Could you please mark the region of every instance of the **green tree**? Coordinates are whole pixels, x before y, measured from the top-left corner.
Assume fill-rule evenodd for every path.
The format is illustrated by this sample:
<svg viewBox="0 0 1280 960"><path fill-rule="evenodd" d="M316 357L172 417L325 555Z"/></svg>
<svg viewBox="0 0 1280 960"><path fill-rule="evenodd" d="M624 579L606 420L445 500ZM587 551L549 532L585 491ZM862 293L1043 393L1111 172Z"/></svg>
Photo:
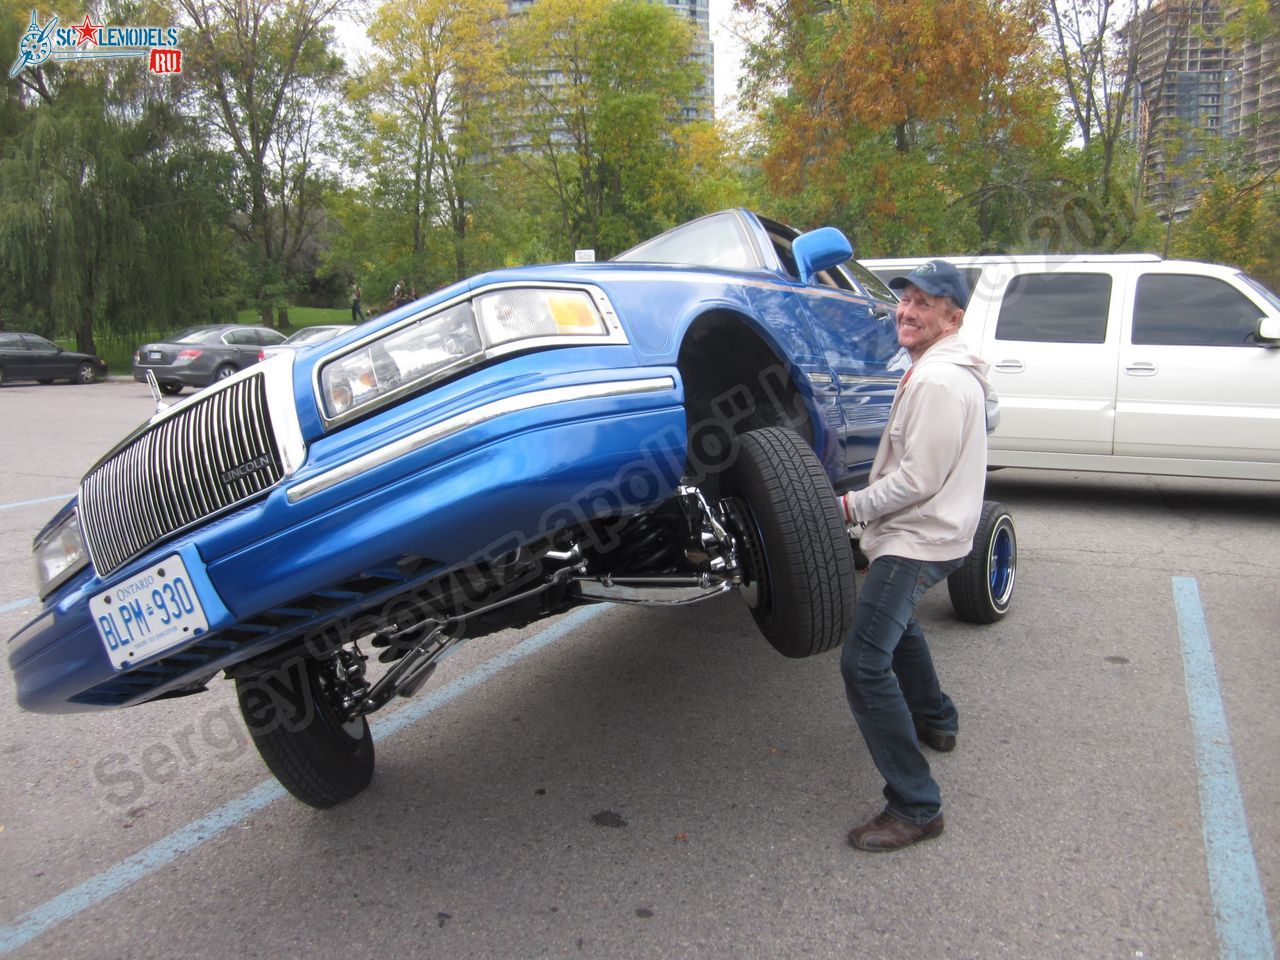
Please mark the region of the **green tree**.
<svg viewBox="0 0 1280 960"><path fill-rule="evenodd" d="M334 87L342 72L342 60L334 53L332 31L325 22L343 12L345 0L175 0L185 17L186 69L203 119L235 160L235 175L230 185L240 216L230 222L247 246L255 300L264 319L273 324L280 308L279 326L287 325L287 293L296 286L302 271L299 258L319 225L322 192L315 176L318 102Z"/></svg>
<svg viewBox="0 0 1280 960"><path fill-rule="evenodd" d="M196 322L222 318L231 280L220 221L224 213L214 186L226 176L176 106L177 91L169 78L151 76L139 62L50 62L23 70L7 87L0 117L4 135L0 163L0 314L55 336L73 332L80 348L95 352L97 336L126 336L174 317ZM30 11L6 2L3 17L8 33L19 14L23 28Z"/></svg>
<svg viewBox="0 0 1280 960"><path fill-rule="evenodd" d="M408 272L422 276L433 229L446 230L454 279L462 279L468 272L467 243L477 196L485 187L479 168L493 153L490 114L506 80L498 25L507 10L503 0L412 0L380 6L367 33L382 54L371 59L349 87L360 125L368 131L367 148L352 152L374 188L376 201L399 212L406 223L409 249L393 255L394 261L408 261Z"/></svg>
<svg viewBox="0 0 1280 960"><path fill-rule="evenodd" d="M692 58L692 29L664 5L638 0L538 0L511 26L515 80L509 113L514 123L506 138L517 158L553 199L558 229L557 245L563 254L575 247L591 247L607 257L672 224L683 199L671 174L679 163L674 133L681 103L689 101L700 77Z"/></svg>

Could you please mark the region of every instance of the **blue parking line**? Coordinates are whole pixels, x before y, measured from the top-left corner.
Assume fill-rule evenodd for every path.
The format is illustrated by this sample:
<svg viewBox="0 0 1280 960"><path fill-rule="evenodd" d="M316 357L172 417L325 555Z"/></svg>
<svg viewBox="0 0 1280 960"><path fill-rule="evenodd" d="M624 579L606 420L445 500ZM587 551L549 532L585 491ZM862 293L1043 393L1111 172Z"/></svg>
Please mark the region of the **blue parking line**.
<svg viewBox="0 0 1280 960"><path fill-rule="evenodd" d="M1195 741L1204 842L1221 960L1274 960L1275 952L1264 896L1249 833L1212 649L1195 578L1173 577L1173 590L1178 619L1189 709Z"/></svg>
<svg viewBox="0 0 1280 960"><path fill-rule="evenodd" d="M274 779L262 783L205 816L182 827L143 850L39 906L0 929L0 957L7 954L68 919L96 905L243 822L251 816L287 793ZM486 662L472 672L390 714L370 726L375 740L384 739L415 723L509 667L548 646L610 609L609 604L575 608L550 626Z"/></svg>
<svg viewBox="0 0 1280 960"><path fill-rule="evenodd" d="M19 508L27 506L37 505L54 501L65 501L70 499L74 494L70 493L53 496L10 503L0 504L0 510Z"/></svg>

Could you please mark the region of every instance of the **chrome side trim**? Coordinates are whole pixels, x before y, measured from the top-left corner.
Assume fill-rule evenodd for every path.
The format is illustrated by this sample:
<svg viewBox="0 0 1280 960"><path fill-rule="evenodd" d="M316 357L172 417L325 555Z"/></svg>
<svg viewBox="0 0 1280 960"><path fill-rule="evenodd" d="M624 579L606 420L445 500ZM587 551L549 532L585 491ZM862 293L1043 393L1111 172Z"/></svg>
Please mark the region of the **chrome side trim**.
<svg viewBox="0 0 1280 960"><path fill-rule="evenodd" d="M287 491L288 501L295 503L457 433L509 414L572 401L662 392L675 389L675 380L669 376L652 378L582 384L538 390L497 400L447 418L333 469L296 484Z"/></svg>
<svg viewBox="0 0 1280 960"><path fill-rule="evenodd" d="M838 382L841 387L856 387L866 385L879 386L879 385L896 387L900 380L900 376L852 375L843 373L838 375Z"/></svg>

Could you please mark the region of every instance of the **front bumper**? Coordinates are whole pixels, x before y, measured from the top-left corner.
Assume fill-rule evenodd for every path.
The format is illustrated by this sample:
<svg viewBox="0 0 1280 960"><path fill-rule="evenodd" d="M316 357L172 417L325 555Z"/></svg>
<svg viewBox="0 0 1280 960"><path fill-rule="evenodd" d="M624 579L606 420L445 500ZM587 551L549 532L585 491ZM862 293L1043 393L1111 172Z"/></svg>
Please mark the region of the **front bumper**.
<svg viewBox="0 0 1280 960"><path fill-rule="evenodd" d="M343 586L401 568L410 557L418 570L442 574L593 516L652 507L672 494L685 463L683 387L675 368L628 367L544 372L550 353L511 361L469 389L456 384L441 397L421 397L314 441L302 468L261 497L151 548L104 580L89 567L49 597L42 612L10 641L9 658L21 707L40 712L67 712L138 703L198 684L219 670L280 642L307 622L314 625L363 600ZM120 671L113 669L89 611L89 599L177 552L181 555L208 616L209 631L197 640ZM524 404L520 399L535 395L547 402Z"/></svg>

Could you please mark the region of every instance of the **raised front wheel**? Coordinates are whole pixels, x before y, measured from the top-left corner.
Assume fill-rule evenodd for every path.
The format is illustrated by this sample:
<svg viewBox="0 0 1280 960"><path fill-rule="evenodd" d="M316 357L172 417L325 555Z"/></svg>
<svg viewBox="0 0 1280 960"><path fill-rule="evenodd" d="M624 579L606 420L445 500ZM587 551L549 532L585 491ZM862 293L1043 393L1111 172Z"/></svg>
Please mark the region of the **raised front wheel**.
<svg viewBox="0 0 1280 960"><path fill-rule="evenodd" d="M743 590L756 623L770 644L785 656L799 658L823 652L841 644L851 629L856 598L853 559L841 512L830 483L816 455L798 435L781 427L766 427L739 436L737 452L720 476L720 487L739 547L739 559L745 573Z"/></svg>

